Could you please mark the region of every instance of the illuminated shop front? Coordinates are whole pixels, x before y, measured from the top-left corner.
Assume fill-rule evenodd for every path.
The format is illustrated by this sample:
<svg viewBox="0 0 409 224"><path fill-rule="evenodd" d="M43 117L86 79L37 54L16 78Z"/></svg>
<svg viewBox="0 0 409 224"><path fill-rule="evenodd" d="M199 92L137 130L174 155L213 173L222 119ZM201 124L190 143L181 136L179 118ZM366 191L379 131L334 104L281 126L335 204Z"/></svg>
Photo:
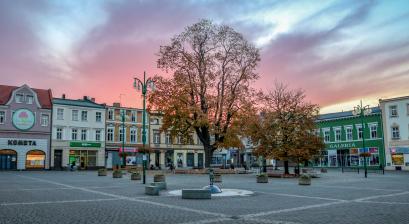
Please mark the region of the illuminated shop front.
<svg viewBox="0 0 409 224"><path fill-rule="evenodd" d="M73 164L80 169L95 169L99 167L104 161L104 153L101 149L100 151L101 145L101 143L93 142L70 142L70 149L68 150L63 150L67 152L68 152L68 164L72 165Z"/></svg>

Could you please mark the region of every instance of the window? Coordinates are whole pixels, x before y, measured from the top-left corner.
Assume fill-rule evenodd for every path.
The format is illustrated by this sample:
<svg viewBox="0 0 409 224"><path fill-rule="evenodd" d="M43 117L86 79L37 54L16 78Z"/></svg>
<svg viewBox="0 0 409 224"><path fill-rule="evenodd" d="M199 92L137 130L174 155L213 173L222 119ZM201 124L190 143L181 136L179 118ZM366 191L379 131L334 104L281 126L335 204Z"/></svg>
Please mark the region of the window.
<svg viewBox="0 0 409 224"><path fill-rule="evenodd" d="M338 141L336 142L341 141L341 129L339 128L337 129L335 129L335 141Z"/></svg>
<svg viewBox="0 0 409 224"><path fill-rule="evenodd" d="M102 120L102 113L100 112L96 112L96 122L101 122Z"/></svg>
<svg viewBox="0 0 409 224"><path fill-rule="evenodd" d="M63 120L64 114L64 109L60 108L58 108L57 111L57 120Z"/></svg>
<svg viewBox="0 0 409 224"><path fill-rule="evenodd" d="M409 117L409 104L407 104L407 114Z"/></svg>
<svg viewBox="0 0 409 224"><path fill-rule="evenodd" d="M83 141L87 140L87 130L83 129L81 131L81 140Z"/></svg>
<svg viewBox="0 0 409 224"><path fill-rule="evenodd" d="M160 131L158 130L153 130L153 140L154 144L160 144Z"/></svg>
<svg viewBox="0 0 409 224"><path fill-rule="evenodd" d="M328 130L324 130L323 135L324 133L324 142L330 142L330 131Z"/></svg>
<svg viewBox="0 0 409 224"><path fill-rule="evenodd" d="M23 101L23 97L25 97L21 94L16 94L16 98L14 99L16 99L16 103L22 103Z"/></svg>
<svg viewBox="0 0 409 224"><path fill-rule="evenodd" d="M62 140L62 128L57 128L56 132L56 136L57 140Z"/></svg>
<svg viewBox="0 0 409 224"><path fill-rule="evenodd" d="M81 121L87 121L87 111L82 111L81 116Z"/></svg>
<svg viewBox="0 0 409 224"><path fill-rule="evenodd" d="M170 133L166 133L165 138L165 144L169 145L172 144L172 138Z"/></svg>
<svg viewBox="0 0 409 224"><path fill-rule="evenodd" d="M5 111L0 111L0 124L4 124L5 120Z"/></svg>
<svg viewBox="0 0 409 224"><path fill-rule="evenodd" d="M400 135L399 128L398 126L393 126L392 129L392 139L397 140L395 139L400 139Z"/></svg>
<svg viewBox="0 0 409 224"><path fill-rule="evenodd" d="M72 110L72 121L78 121L78 110Z"/></svg>
<svg viewBox="0 0 409 224"><path fill-rule="evenodd" d="M107 141L111 142L114 141L114 129L112 128L108 128L107 131Z"/></svg>
<svg viewBox="0 0 409 224"><path fill-rule="evenodd" d="M397 117L398 116L397 107L396 105L392 105L394 106L390 106L389 109L390 113L390 117Z"/></svg>
<svg viewBox="0 0 409 224"><path fill-rule="evenodd" d="M130 131L130 141L133 143L137 142L136 141L136 131L138 131L134 128L133 127Z"/></svg>
<svg viewBox="0 0 409 224"><path fill-rule="evenodd" d="M95 140L97 141L101 141L101 130L96 130L95 133Z"/></svg>
<svg viewBox="0 0 409 224"><path fill-rule="evenodd" d="M28 96L27 94L26 99L27 104L32 104L33 102L33 96L29 95Z"/></svg>
<svg viewBox="0 0 409 224"><path fill-rule="evenodd" d="M121 127L119 129L119 140L120 142L125 141L126 141L126 136L125 138L124 134L125 136L124 129L125 128Z"/></svg>
<svg viewBox="0 0 409 224"><path fill-rule="evenodd" d="M72 134L71 139L73 140L77 140L77 129L72 129Z"/></svg>
<svg viewBox="0 0 409 224"><path fill-rule="evenodd" d="M136 111L132 111L131 114L131 122L136 122Z"/></svg>
<svg viewBox="0 0 409 224"><path fill-rule="evenodd" d="M178 135L177 138L177 144L183 144L183 140L181 135Z"/></svg>
<svg viewBox="0 0 409 224"><path fill-rule="evenodd" d="M160 124L159 123L159 119L158 118L154 118L151 120L151 124L156 125Z"/></svg>
<svg viewBox="0 0 409 224"><path fill-rule="evenodd" d="M114 111L110 109L109 111L108 109L108 119L110 120L114 120Z"/></svg>
<svg viewBox="0 0 409 224"><path fill-rule="evenodd" d="M350 141L353 140L352 127L346 127L346 140Z"/></svg>
<svg viewBox="0 0 409 224"><path fill-rule="evenodd" d="M43 114L41 116L41 126L48 126L49 120L49 115Z"/></svg>
<svg viewBox="0 0 409 224"><path fill-rule="evenodd" d="M371 125L370 128L370 138L373 139L377 138L377 125Z"/></svg>
<svg viewBox="0 0 409 224"><path fill-rule="evenodd" d="M361 125L357 125L356 128L357 126L357 136L359 140L362 139L363 135L363 129Z"/></svg>

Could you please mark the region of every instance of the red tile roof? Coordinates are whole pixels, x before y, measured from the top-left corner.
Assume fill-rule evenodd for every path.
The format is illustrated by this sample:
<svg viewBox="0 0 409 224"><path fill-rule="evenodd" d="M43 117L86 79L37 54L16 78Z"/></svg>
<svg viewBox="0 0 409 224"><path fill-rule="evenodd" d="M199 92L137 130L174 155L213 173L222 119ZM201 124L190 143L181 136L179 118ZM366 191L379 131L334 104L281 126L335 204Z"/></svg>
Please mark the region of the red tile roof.
<svg viewBox="0 0 409 224"><path fill-rule="evenodd" d="M42 108L47 109L51 109L52 107L52 94L51 89L46 90L44 89L40 89L30 88L37 93L37 97ZM14 90L21 87L14 86L0 85L0 105L5 105L9 100Z"/></svg>

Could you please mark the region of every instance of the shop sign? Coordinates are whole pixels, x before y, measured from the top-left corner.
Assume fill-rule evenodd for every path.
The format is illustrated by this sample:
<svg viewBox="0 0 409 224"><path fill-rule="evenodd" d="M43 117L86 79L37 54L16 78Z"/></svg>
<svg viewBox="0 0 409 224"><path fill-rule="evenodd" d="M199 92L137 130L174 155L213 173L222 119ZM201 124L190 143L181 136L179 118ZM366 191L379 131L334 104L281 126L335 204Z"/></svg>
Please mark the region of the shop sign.
<svg viewBox="0 0 409 224"><path fill-rule="evenodd" d="M126 152L138 152L138 149L133 147L125 147L124 150ZM123 152L123 148L121 146L119 149L119 152Z"/></svg>
<svg viewBox="0 0 409 224"><path fill-rule="evenodd" d="M32 140L7 140L9 146L17 146L15 145L22 146L35 146L37 145L36 141Z"/></svg>
<svg viewBox="0 0 409 224"><path fill-rule="evenodd" d="M12 124L13 124L15 128L25 131L30 129L34 126L35 120L35 118L34 113L27 109L18 109L13 113L12 120Z"/></svg>
<svg viewBox="0 0 409 224"><path fill-rule="evenodd" d="M70 142L70 147L90 147L97 148L101 147L101 143L87 142Z"/></svg>
<svg viewBox="0 0 409 224"><path fill-rule="evenodd" d="M356 144L352 142L353 143L343 143L331 144L330 143L329 148L333 149L346 148L355 148L356 146Z"/></svg>
<svg viewBox="0 0 409 224"><path fill-rule="evenodd" d="M391 154L400 153L405 154L409 154L409 148L407 147L391 147L390 149L389 147Z"/></svg>

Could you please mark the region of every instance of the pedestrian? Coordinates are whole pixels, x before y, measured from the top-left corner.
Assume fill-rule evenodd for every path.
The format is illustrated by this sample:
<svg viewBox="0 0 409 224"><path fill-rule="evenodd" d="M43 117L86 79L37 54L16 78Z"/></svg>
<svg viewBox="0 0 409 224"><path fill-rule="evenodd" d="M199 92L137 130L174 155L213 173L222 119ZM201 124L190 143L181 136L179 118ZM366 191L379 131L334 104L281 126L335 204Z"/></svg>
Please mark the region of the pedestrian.
<svg viewBox="0 0 409 224"><path fill-rule="evenodd" d="M70 171L74 171L74 168L76 164L75 160L73 161L72 161L70 169Z"/></svg>

